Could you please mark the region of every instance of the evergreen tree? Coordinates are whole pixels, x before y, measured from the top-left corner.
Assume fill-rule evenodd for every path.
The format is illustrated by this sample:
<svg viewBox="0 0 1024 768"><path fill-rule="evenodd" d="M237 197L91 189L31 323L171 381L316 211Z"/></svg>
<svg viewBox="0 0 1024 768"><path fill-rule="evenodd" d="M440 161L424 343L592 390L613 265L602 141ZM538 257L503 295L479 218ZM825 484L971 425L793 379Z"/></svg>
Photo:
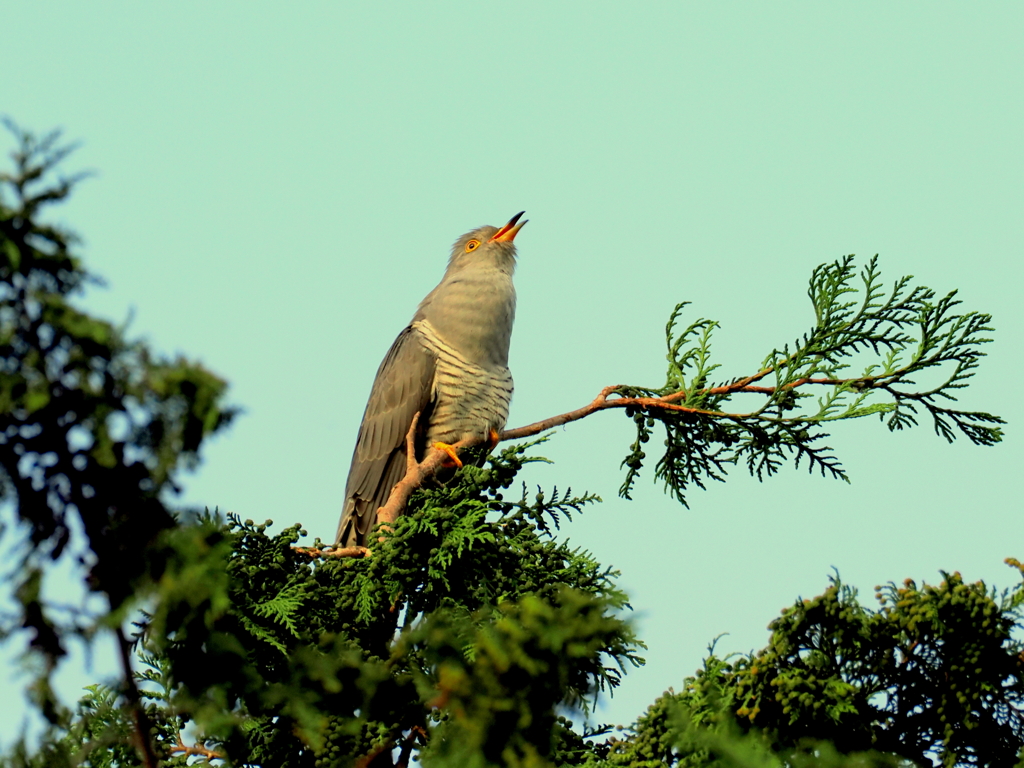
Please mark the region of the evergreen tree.
<svg viewBox="0 0 1024 768"><path fill-rule="evenodd" d="M668 491L685 504L688 490L739 466L763 480L789 463L845 480L845 471L824 442L829 424L874 414L893 431L927 418L940 436L990 446L1001 439L999 417L953 407L981 360L991 320L904 278L884 289L876 258L859 268L851 256L815 269L808 292L816 323L794 342L771 351L750 375L716 381L710 346L716 323L701 319L679 329L686 305L677 306L667 325L668 376L663 387L610 386L583 408L503 433L510 445L440 482L438 451L410 464L369 549L327 550L319 540L303 548L301 524L280 529L216 512L190 516L167 503L177 473L196 464L203 441L233 418L222 380L191 361L167 359L75 306L75 294L93 278L80 263L74 234L45 222L46 207L67 198L78 179L52 179L67 151L55 132L40 140L15 128L14 169L0 175L0 491L13 504L27 537L13 588L20 610L2 632L28 632L40 671L31 692L49 725L39 745L19 744L0 761L3 766L172 766L214 764L276 766L632 766L931 765L1013 765L1024 747L1022 650L1012 633L1020 626L1024 586L1000 593L948 573L938 585L889 585L878 590L879 609L868 609L837 576L820 597L797 603L773 622L770 645L749 656L719 658L712 648L701 672L658 699L627 731L575 726L566 715L584 714L642 660L643 645L622 615L629 604L612 571L559 539L560 529L597 497L516 487L516 474L537 452L547 430L606 409L623 409L637 429L625 459L624 496L650 461ZM104 631L118 637L123 674L118 685L93 685L72 712L62 707L49 685L70 637L88 639ZM52 566L74 548L87 552L86 588L106 600L104 612L69 616L43 598L42 584ZM943 383L924 390L913 383L923 371L941 371ZM738 394L759 396L755 410L730 410ZM646 455L656 433L665 450Z"/></svg>

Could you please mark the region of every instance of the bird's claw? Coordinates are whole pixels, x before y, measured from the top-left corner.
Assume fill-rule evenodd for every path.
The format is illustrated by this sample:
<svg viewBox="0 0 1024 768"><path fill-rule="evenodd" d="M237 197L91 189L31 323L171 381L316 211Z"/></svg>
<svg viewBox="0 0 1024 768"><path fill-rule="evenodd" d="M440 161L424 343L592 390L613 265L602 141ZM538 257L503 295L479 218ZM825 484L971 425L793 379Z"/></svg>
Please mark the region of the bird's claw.
<svg viewBox="0 0 1024 768"><path fill-rule="evenodd" d="M489 430L487 443L488 449L488 453L492 452L497 447L501 440L501 433L493 428Z"/></svg>
<svg viewBox="0 0 1024 768"><path fill-rule="evenodd" d="M455 449L452 445L442 442L435 442L432 447L437 450L444 452L450 459L454 466L460 468L464 465L459 458Z"/></svg>

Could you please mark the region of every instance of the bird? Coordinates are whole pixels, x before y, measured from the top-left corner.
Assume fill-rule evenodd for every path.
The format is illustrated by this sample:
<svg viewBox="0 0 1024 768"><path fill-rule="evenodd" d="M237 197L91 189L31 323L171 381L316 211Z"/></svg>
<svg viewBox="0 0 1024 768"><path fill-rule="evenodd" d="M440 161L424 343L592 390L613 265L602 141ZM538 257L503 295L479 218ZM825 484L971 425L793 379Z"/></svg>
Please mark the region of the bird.
<svg viewBox="0 0 1024 768"><path fill-rule="evenodd" d="M420 303L410 323L398 335L378 368L358 433L346 485L343 508L334 547L364 546L377 520L377 512L406 472L406 437L415 416L419 413L415 442L418 461L430 446L445 451L458 463L452 444L467 438L483 438L495 445L507 419L514 382L507 363L516 305L513 277L516 263L515 237L527 222L520 211L502 227L482 226L468 232L454 242L442 280Z"/></svg>

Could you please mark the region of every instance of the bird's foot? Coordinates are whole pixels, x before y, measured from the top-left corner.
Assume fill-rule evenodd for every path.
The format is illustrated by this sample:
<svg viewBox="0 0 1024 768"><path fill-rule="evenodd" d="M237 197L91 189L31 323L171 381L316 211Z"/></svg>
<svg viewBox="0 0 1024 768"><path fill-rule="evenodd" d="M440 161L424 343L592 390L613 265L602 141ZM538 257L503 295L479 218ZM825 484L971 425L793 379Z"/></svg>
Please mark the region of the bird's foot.
<svg viewBox="0 0 1024 768"><path fill-rule="evenodd" d="M500 442L501 433L493 428L489 430L487 444L487 449L488 453L493 452Z"/></svg>
<svg viewBox="0 0 1024 768"><path fill-rule="evenodd" d="M447 460L443 461L446 466L455 466L460 468L464 465L457 455L456 449L452 445L442 442L435 442L432 447L436 450L444 452L449 457L451 464Z"/></svg>

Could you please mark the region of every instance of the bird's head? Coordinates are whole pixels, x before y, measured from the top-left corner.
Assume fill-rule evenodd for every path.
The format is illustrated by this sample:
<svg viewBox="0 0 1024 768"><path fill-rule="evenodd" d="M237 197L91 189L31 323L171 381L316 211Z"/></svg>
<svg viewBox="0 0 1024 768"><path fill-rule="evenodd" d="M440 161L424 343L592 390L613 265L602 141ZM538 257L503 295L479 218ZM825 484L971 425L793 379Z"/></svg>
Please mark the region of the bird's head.
<svg viewBox="0 0 1024 768"><path fill-rule="evenodd" d="M524 212L514 215L503 227L482 226L460 237L453 245L448 267L449 272L478 265L498 268L511 272L514 267L516 250L513 242L517 234L527 221L519 221Z"/></svg>

